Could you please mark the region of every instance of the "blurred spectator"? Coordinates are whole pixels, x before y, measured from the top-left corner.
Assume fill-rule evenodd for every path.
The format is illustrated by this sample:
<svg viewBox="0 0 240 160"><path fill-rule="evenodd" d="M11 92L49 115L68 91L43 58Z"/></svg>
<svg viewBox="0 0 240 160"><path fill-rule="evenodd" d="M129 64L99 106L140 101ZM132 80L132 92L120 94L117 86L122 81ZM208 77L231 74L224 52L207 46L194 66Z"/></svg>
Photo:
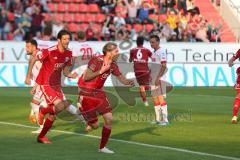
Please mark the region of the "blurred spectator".
<svg viewBox="0 0 240 160"><path fill-rule="evenodd" d="M23 28L22 29L22 24L20 23L19 22L18 27L13 33L14 39L16 41L23 41L24 40L25 32Z"/></svg>
<svg viewBox="0 0 240 160"><path fill-rule="evenodd" d="M22 0L14 0L10 2L9 11L15 13L16 16L19 16L23 13L24 9L23 5L21 1Z"/></svg>
<svg viewBox="0 0 240 160"><path fill-rule="evenodd" d="M126 18L128 10L126 6L124 5L122 0L118 0L115 8L115 13L118 13L120 17L125 18Z"/></svg>
<svg viewBox="0 0 240 160"><path fill-rule="evenodd" d="M93 39L94 35L94 31L92 27L92 24L90 23L86 31L86 38L88 42L90 40Z"/></svg>
<svg viewBox="0 0 240 160"><path fill-rule="evenodd" d="M123 17L122 18L120 13L116 13L116 15L113 20L115 27L117 28L121 27L121 26L126 24L125 20Z"/></svg>
<svg viewBox="0 0 240 160"><path fill-rule="evenodd" d="M102 10L105 14L111 13L115 6L116 2L116 0L100 0L99 3L98 3Z"/></svg>
<svg viewBox="0 0 240 160"><path fill-rule="evenodd" d="M44 17L43 16L40 12L40 9L38 7L34 7L34 12L32 16L32 26L31 24L32 31L32 35L35 36L37 32L41 32L42 30L42 25Z"/></svg>
<svg viewBox="0 0 240 160"><path fill-rule="evenodd" d="M9 37L8 37L11 32L12 32L13 28L10 22L8 21L7 21L4 26L3 31L3 36L5 40L9 40ZM10 37L10 39L11 39L11 38Z"/></svg>
<svg viewBox="0 0 240 160"><path fill-rule="evenodd" d="M52 37L52 33L53 29L51 28L53 28L51 24L48 24L48 26L47 24L43 30L43 33L41 37L41 40L48 41L53 40L57 40L57 38L53 36Z"/></svg>
<svg viewBox="0 0 240 160"><path fill-rule="evenodd" d="M169 24L171 29L175 31L176 33L177 31L177 27L178 19L174 11L170 11L170 13L167 19L167 21Z"/></svg>
<svg viewBox="0 0 240 160"><path fill-rule="evenodd" d="M31 23L31 19L28 14L24 12L22 15L20 24L21 24L22 27L25 33L25 35L24 39L27 40L25 39L30 39L30 35Z"/></svg>
<svg viewBox="0 0 240 160"><path fill-rule="evenodd" d="M149 17L149 13L151 8L149 7L151 7L149 3L145 2L143 2L142 6L139 10L139 14L138 18L139 18L141 23L153 23L153 22Z"/></svg>
<svg viewBox="0 0 240 160"><path fill-rule="evenodd" d="M129 3L128 0L126 0L124 1L127 6L128 12L128 17L126 18L126 22L132 24L137 23L137 11L139 7L139 3L137 4L133 1L135 0L129 0ZM141 0L137 1L140 2L140 1Z"/></svg>
<svg viewBox="0 0 240 160"><path fill-rule="evenodd" d="M56 20L54 24L53 22L52 29L52 35L53 37L57 37L58 32L64 28L64 26L62 22L63 21Z"/></svg>
<svg viewBox="0 0 240 160"><path fill-rule="evenodd" d="M200 12L199 8L195 6L195 0L186 0L187 7L187 11L191 13L192 15L196 14L200 14Z"/></svg>
<svg viewBox="0 0 240 160"><path fill-rule="evenodd" d="M188 13L187 12L187 7L186 0L178 0L178 4L177 2L178 6L178 10L180 11L184 11L184 14Z"/></svg>
<svg viewBox="0 0 240 160"><path fill-rule="evenodd" d="M3 8L0 12L0 40L3 40L7 38L4 36L4 27L7 21L7 17L6 12Z"/></svg>

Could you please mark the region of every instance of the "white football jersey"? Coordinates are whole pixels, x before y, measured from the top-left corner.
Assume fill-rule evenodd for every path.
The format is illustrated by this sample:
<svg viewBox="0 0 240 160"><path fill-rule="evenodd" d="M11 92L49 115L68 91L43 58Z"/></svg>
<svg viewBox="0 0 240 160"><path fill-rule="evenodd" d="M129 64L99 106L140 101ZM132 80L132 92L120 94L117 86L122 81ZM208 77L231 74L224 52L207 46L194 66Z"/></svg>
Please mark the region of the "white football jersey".
<svg viewBox="0 0 240 160"><path fill-rule="evenodd" d="M79 56L83 57L80 59L84 60L88 60L92 58L92 56L96 55L95 54L93 49L89 44L88 42L78 42L77 45L76 43L72 49L73 57L77 57Z"/></svg>
<svg viewBox="0 0 240 160"><path fill-rule="evenodd" d="M153 50L152 58L151 56L152 60L153 63L157 63L161 64L163 62L167 62L167 57L166 53L163 48L159 48L158 50L154 51Z"/></svg>

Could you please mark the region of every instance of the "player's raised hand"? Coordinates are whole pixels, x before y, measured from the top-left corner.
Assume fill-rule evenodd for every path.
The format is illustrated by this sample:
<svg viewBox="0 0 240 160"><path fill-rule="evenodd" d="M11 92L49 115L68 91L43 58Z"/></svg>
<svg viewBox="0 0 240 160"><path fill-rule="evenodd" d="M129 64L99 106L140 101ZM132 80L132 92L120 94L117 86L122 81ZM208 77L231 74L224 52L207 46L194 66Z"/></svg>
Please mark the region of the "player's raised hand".
<svg viewBox="0 0 240 160"><path fill-rule="evenodd" d="M74 72L71 77L72 78L74 79L78 77L78 74L75 72Z"/></svg>
<svg viewBox="0 0 240 160"><path fill-rule="evenodd" d="M103 64L99 72L101 74L105 72L110 69L111 65L111 63L103 63Z"/></svg>

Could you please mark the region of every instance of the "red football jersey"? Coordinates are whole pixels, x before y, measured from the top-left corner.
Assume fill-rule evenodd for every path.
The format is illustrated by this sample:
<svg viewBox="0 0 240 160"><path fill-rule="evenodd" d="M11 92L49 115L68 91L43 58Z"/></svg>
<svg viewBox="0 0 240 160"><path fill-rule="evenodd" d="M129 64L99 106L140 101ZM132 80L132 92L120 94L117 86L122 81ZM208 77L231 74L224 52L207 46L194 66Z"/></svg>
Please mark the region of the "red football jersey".
<svg viewBox="0 0 240 160"><path fill-rule="evenodd" d="M146 48L142 47L136 47L138 48L133 48L130 52L130 61L131 59L134 63L134 72L145 72L149 71L148 64L149 57L150 59L152 55L152 52Z"/></svg>
<svg viewBox="0 0 240 160"><path fill-rule="evenodd" d="M42 67L36 80L37 84L42 85L49 85L53 86L57 85L61 85L61 73L65 66L72 66L72 52L69 50L67 50L62 53L58 50L57 46L54 46L47 49L43 49L43 50L37 53L37 57L42 63Z"/></svg>
<svg viewBox="0 0 240 160"><path fill-rule="evenodd" d="M83 74L79 79L78 84L79 88L96 89L102 89L107 78L110 74L117 76L121 75L121 73L116 63L117 62L112 62L109 70L100 75L89 81L85 82L83 78ZM97 56L99 57L95 57L91 58L88 64L88 68L94 72L99 71L101 68L103 64L103 56Z"/></svg>

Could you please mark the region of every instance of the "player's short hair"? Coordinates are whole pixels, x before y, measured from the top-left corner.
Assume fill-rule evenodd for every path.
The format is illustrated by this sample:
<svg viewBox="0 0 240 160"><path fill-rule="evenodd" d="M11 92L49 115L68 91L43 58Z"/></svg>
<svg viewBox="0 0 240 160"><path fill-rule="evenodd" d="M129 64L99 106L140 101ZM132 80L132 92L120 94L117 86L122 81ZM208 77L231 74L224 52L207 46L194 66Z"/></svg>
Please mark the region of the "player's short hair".
<svg viewBox="0 0 240 160"><path fill-rule="evenodd" d="M38 44L36 40L32 39L27 40L24 42L29 43L30 43L36 47L37 49Z"/></svg>
<svg viewBox="0 0 240 160"><path fill-rule="evenodd" d="M142 36L138 36L136 41L137 45L143 45L144 43L144 37Z"/></svg>
<svg viewBox="0 0 240 160"><path fill-rule="evenodd" d="M57 39L61 39L63 37L61 36L68 35L69 35L71 39L71 33L68 31L64 29L62 30L60 30L57 35Z"/></svg>
<svg viewBox="0 0 240 160"><path fill-rule="evenodd" d="M158 35L152 35L151 34L150 39L154 39L158 42L160 42L160 39Z"/></svg>
<svg viewBox="0 0 240 160"><path fill-rule="evenodd" d="M85 32L81 31L80 30L77 34L78 39L82 40L85 39Z"/></svg>
<svg viewBox="0 0 240 160"><path fill-rule="evenodd" d="M52 34L52 28L50 26L46 26L43 30L43 34L47 36L51 36Z"/></svg>
<svg viewBox="0 0 240 160"><path fill-rule="evenodd" d="M113 42L107 42L109 43L105 44L102 51L104 55L108 52L110 52L117 48L117 44Z"/></svg>

